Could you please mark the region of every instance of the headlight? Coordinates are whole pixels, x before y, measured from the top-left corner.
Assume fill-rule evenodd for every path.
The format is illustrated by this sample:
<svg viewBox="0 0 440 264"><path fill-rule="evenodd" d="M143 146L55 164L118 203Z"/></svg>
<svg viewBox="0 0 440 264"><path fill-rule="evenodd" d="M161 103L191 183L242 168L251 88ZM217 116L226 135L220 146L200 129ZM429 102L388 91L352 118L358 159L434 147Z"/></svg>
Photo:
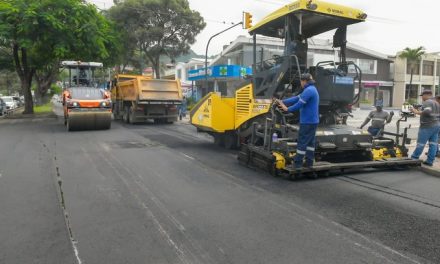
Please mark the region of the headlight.
<svg viewBox="0 0 440 264"><path fill-rule="evenodd" d="M110 106L109 105L109 103L104 101L102 103L101 101L101 106L104 107Z"/></svg>
<svg viewBox="0 0 440 264"><path fill-rule="evenodd" d="M73 102L72 105L74 107L78 107L79 106L78 102Z"/></svg>

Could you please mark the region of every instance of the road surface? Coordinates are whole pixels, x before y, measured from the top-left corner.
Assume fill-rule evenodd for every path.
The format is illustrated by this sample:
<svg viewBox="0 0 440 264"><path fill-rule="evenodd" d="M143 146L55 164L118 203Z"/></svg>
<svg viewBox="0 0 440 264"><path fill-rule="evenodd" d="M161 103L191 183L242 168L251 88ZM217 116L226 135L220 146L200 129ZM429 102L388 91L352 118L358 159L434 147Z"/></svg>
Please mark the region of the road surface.
<svg viewBox="0 0 440 264"><path fill-rule="evenodd" d="M213 145L209 136L197 133L189 124L179 122L173 125L127 125L114 121L110 131L96 131L66 132L61 120L52 118L0 120L0 263L240 263L440 263L440 180L417 171L370 171L315 180L290 181L240 166L236 159L236 152L224 150Z"/></svg>

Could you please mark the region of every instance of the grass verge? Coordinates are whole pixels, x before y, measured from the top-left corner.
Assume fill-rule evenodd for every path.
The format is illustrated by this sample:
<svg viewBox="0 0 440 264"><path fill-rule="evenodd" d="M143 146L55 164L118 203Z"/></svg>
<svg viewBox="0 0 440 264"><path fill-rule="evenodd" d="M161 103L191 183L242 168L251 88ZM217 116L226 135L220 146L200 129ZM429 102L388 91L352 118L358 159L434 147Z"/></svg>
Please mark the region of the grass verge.
<svg viewBox="0 0 440 264"><path fill-rule="evenodd" d="M49 102L49 103L42 105L38 106L34 106L34 113L37 114L49 114L53 112L52 107L52 103Z"/></svg>

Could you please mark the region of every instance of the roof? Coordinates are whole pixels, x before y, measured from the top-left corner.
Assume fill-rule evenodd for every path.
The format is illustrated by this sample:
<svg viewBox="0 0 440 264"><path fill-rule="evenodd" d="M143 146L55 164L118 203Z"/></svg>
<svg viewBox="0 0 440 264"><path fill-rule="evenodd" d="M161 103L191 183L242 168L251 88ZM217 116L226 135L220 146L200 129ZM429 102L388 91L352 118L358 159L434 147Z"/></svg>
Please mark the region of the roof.
<svg viewBox="0 0 440 264"><path fill-rule="evenodd" d="M350 42L347 42L347 49L348 49L373 57L385 60L389 60L392 61L388 55L375 51L371 50L361 46L354 44Z"/></svg>
<svg viewBox="0 0 440 264"><path fill-rule="evenodd" d="M239 36L229 45L215 58L209 63L210 66L215 65L218 61L220 59L241 45L246 44L252 45L253 41L251 37ZM354 51L373 57L380 59L392 61L393 59L388 56L388 55L372 50L366 48L358 45L351 42L347 42L347 48ZM325 50L332 51L334 50L332 41L327 39L309 38L308 41L308 45L309 51L316 50ZM271 45L278 46L282 49L284 46L284 41L277 38L273 38L261 36L257 36L257 45Z"/></svg>
<svg viewBox="0 0 440 264"><path fill-rule="evenodd" d="M287 15L296 14L302 17L302 35L308 38L339 27L364 21L367 15L361 10L317 0L299 0L287 5L286 5L270 14L264 18L254 26L249 29L249 34L258 34L273 37L280 37L280 32L284 27L284 19Z"/></svg>
<svg viewBox="0 0 440 264"><path fill-rule="evenodd" d="M228 54L232 50L241 44L252 44L253 42L252 38L247 37L242 35L240 35L233 41L222 51L213 59L209 61L208 60L210 67L214 64L221 58L226 54ZM284 41L278 38L274 38L261 36L257 36L257 45L277 45L283 48L284 46Z"/></svg>

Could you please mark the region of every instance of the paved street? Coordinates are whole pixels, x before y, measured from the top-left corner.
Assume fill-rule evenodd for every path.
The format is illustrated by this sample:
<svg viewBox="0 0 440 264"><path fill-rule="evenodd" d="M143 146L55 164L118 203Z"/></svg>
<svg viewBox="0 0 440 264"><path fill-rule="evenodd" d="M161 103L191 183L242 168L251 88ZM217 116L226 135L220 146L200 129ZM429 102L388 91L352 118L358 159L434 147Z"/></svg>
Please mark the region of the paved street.
<svg viewBox="0 0 440 264"><path fill-rule="evenodd" d="M146 124L132 126L114 122L110 131L66 132L61 120L53 118L0 120L0 263L303 263L440 263L440 179L415 171L370 171L315 180L291 181L272 177L264 173L240 166L236 159L236 152L223 150L213 145L209 136L197 133L192 126L180 122L174 125L160 125Z"/></svg>

